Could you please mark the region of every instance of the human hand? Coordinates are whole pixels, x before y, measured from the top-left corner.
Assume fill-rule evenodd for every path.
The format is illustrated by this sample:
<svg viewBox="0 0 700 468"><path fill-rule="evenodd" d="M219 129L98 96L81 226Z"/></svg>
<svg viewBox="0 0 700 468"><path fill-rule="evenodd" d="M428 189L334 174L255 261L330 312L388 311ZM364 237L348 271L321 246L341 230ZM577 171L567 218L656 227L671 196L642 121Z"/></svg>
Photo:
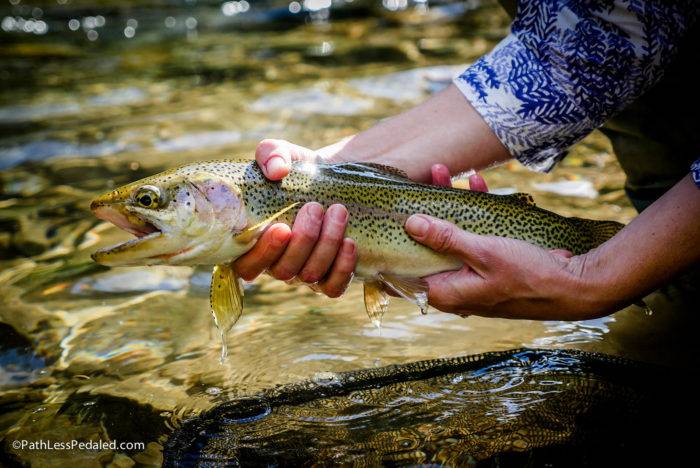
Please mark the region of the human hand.
<svg viewBox="0 0 700 468"><path fill-rule="evenodd" d="M339 297L350 283L357 259L355 242L344 236L348 213L343 205L331 205L325 214L319 203L309 203L300 209L292 228L282 223L272 224L261 236L253 248L234 262L235 271L245 280L252 280L266 270L274 278L287 281L296 277L304 282L312 284L314 289L330 297ZM266 176L273 180L279 180L289 173L292 161L315 161L320 157L312 150L281 140L267 140L261 142L256 149L256 160ZM431 167L432 181L435 185L451 186L451 177L448 168L440 163ZM469 183L473 189L486 191L486 184L480 176L472 176Z"/></svg>
<svg viewBox="0 0 700 468"><path fill-rule="evenodd" d="M351 281L356 262L356 250L354 240L344 237L348 214L347 210L343 205L337 204L331 205L325 212L319 203L307 203L299 211L291 228L283 223L273 224L263 233L252 249L234 262L234 268L242 279L250 281L266 270L274 278L287 281L297 278L306 283L313 284L315 289L331 297L339 297ZM281 140L262 140L256 150L256 160L266 177L272 180L280 180L289 173L292 161L316 161L318 157L315 151Z"/></svg>
<svg viewBox="0 0 700 468"><path fill-rule="evenodd" d="M598 310L578 293L581 282L581 259L564 250L547 250L524 241L494 236L481 236L461 230L452 223L425 215L415 214L408 219L405 226L408 233L417 241L438 252L454 256L464 262L464 266L459 270L438 273L424 278L429 284L428 302L439 310L465 316L472 315L511 318L579 320L604 315L605 311Z"/></svg>

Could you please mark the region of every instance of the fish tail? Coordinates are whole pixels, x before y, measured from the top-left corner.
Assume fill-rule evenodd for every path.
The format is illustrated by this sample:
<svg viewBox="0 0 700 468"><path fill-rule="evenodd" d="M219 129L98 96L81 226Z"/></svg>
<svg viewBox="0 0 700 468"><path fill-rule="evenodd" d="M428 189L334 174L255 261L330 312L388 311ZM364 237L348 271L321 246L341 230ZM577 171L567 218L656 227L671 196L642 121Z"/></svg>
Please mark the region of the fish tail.
<svg viewBox="0 0 700 468"><path fill-rule="evenodd" d="M604 221L576 218L570 218L582 231L586 233L589 241L589 249L596 247L608 240L620 231L625 225L615 221Z"/></svg>

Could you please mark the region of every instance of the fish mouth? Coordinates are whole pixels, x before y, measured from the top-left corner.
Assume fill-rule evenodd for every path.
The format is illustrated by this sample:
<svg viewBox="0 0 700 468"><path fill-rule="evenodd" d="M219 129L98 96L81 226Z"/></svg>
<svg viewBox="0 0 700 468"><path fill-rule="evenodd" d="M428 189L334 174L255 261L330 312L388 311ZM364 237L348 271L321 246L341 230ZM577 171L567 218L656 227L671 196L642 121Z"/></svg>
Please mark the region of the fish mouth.
<svg viewBox="0 0 700 468"><path fill-rule="evenodd" d="M91 209L97 218L110 222L121 229L130 233L139 238L160 231L157 227L137 214L125 211L122 207L111 205L97 205L93 202Z"/></svg>
<svg viewBox="0 0 700 468"><path fill-rule="evenodd" d="M163 235L162 231L154 225L137 214L128 211L121 205L100 204L93 202L90 207L96 217L103 220L111 223L117 227L137 237L109 247L103 248L92 254L93 261L103 264L109 264L116 260L117 254L126 252L142 244L155 239Z"/></svg>

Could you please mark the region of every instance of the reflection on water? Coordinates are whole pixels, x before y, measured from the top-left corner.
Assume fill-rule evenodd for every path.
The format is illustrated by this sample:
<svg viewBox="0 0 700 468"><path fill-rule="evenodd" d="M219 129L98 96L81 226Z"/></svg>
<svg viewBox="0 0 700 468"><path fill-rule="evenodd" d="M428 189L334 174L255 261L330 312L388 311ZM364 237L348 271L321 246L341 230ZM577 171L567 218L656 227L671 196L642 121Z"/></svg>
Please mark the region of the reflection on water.
<svg viewBox="0 0 700 468"><path fill-rule="evenodd" d="M648 450L648 443L661 445L682 433L680 428L660 435L657 427L674 427L676 403L664 388L669 375L661 369L606 357L568 351L523 350L475 356L467 359L438 360L391 367L325 375L285 387L278 387L254 396L225 403L180 427L166 444L166 466L188 466L194 463L218 463L236 461L245 464L263 465L354 464L360 466L395 465L524 467L528 466L651 466L662 458L666 462L677 456Z"/></svg>
<svg viewBox="0 0 700 468"><path fill-rule="evenodd" d="M91 217L87 204L95 194L176 164L204 159L251 156L257 141L270 135L317 148L362 129L445 86L451 76L506 34L508 18L493 1L377 1L99 2L92 6L69 0L28 2L23 0L0 5L0 405L1 459L43 465L48 454L12 449L8 442L19 439L148 441L144 451L51 452L54 463L102 464L160 463L163 441L183 418L239 396L316 375L523 346L578 347L655 360L669 360L673 353L654 352L640 355L628 344L668 316L657 303L650 318L634 307L613 318L579 323L512 321L458 317L433 311L422 317L412 305L393 301L381 334L366 320L359 286L353 286L341 300L331 301L302 288L264 278L246 287L246 313L228 337L229 359L220 366L218 337L208 307L209 272L203 269L138 268L105 270L88 257L97 248L126 239L128 235ZM565 214L628 221L635 215L622 190L623 177L601 135L593 135L576 148L564 164L549 175L531 174L514 163L487 172L490 186L497 190L534 192L539 204ZM596 191L594 198L568 196L539 190L531 184L574 180ZM634 321L634 333L626 332L625 322Z"/></svg>

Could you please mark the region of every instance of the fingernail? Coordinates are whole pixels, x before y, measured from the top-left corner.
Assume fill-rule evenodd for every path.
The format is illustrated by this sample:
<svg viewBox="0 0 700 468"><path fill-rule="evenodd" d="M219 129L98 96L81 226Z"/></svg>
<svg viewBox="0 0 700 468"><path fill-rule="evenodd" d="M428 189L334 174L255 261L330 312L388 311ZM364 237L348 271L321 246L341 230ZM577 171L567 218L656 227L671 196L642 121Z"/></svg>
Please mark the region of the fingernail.
<svg viewBox="0 0 700 468"><path fill-rule="evenodd" d="M346 221L347 217L347 210L343 208L345 207L334 205L329 208L330 214L335 221L343 223Z"/></svg>
<svg viewBox="0 0 700 468"><path fill-rule="evenodd" d="M310 216L319 220L322 218L323 214L323 209L319 204L315 203L309 203L307 206L308 213Z"/></svg>
<svg viewBox="0 0 700 468"><path fill-rule="evenodd" d="M265 164L265 169L268 176L275 176L286 171L287 165L284 159L280 156L271 156Z"/></svg>
<svg viewBox="0 0 700 468"><path fill-rule="evenodd" d="M285 229L277 228L273 230L273 241L278 245L280 245L284 243L288 240L288 233Z"/></svg>
<svg viewBox="0 0 700 468"><path fill-rule="evenodd" d="M419 237L423 237L427 232L429 228L430 223L424 216L420 215L412 215L406 222L405 226L408 231L412 234Z"/></svg>

